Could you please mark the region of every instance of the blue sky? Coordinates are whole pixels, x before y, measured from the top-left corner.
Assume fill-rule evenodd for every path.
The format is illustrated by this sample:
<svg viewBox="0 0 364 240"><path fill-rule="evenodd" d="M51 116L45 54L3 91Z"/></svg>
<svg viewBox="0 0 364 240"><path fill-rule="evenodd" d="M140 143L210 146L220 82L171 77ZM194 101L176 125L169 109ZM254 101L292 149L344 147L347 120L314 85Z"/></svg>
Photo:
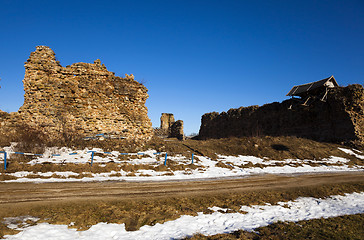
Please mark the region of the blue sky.
<svg viewBox="0 0 364 240"><path fill-rule="evenodd" d="M339 84L344 86L355 83L364 84L364 0L292 1L246 1L240 0L210 1L172 1L76 1L32 1L0 0L0 109L9 112L16 111L23 103L23 91L24 63L37 45L46 45L54 50L59 61L64 66L77 62L90 62L99 59L118 76L133 73L136 79L144 83L149 90L148 111L154 127L158 126L161 112L173 112L176 119L184 120L186 134L198 132L201 116L205 113L215 111L219 112L242 106L258 105L286 99L285 95L292 86L322 79L334 75Z"/></svg>

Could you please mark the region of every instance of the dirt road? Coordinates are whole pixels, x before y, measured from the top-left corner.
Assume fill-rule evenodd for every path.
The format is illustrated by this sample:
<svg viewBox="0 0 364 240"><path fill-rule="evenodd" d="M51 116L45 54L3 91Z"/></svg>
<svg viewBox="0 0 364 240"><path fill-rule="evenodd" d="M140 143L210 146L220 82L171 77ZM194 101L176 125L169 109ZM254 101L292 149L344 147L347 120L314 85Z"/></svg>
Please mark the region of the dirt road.
<svg viewBox="0 0 364 240"><path fill-rule="evenodd" d="M325 184L359 182L364 180L364 172L355 172L351 173L343 173L321 174L290 176L274 175L254 176L246 178L234 179L224 179L204 181L166 182L95 182L81 183L77 182L71 183L43 183L39 184L29 183L0 183L0 204L3 205L18 203L46 201L49 202L57 201L104 199L113 199L148 198L170 196L202 195L229 192L240 192L267 189L276 189L300 187L321 185Z"/></svg>

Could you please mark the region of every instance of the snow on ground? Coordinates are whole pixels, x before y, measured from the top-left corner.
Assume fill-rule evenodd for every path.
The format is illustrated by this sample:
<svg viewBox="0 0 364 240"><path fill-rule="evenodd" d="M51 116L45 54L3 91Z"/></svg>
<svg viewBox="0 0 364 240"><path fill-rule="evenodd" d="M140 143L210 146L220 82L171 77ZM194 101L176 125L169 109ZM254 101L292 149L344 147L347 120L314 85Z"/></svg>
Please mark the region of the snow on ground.
<svg viewBox="0 0 364 240"><path fill-rule="evenodd" d="M121 167L116 170L102 173L94 173L90 172L76 173L71 171L59 172L38 172L24 171L13 173L5 173L15 179L6 180L3 182L46 182L95 181L159 181L178 180L201 179L228 177L242 177L259 174L286 174L309 173L341 172L344 171L364 171L364 165L348 165L349 160L341 157L331 156L330 158L318 160L314 159L306 159L302 160L298 159L272 160L250 156L230 156L218 155L218 160L213 160L209 158L201 156L195 156L194 164L197 168L190 168L188 165L192 163L192 159L179 155L172 156L168 155L168 159L176 164L186 165L184 170L176 170L158 171L153 169L141 169L133 171L125 171L121 169L123 164L152 166L155 167L164 164L164 159L165 153L159 154L155 151L151 150L131 156L122 156L119 152L103 153L103 149L87 149L75 151L68 148L48 148L42 156L35 156L27 163L32 165L48 163L57 164L65 164L69 163L80 164L85 164L90 163L91 157L90 151L98 152L93 159L93 163L105 167L110 161ZM341 148L339 149L345 152L356 156L359 158L364 158L360 151ZM226 166L215 165L219 162ZM12 154L8 154L10 163ZM0 153L0 158L4 155Z"/></svg>
<svg viewBox="0 0 364 240"><path fill-rule="evenodd" d="M66 225L53 225L46 223L41 223L34 226L27 226L19 227L12 225L13 228L23 230L15 235L6 235L4 239L13 240L20 240L67 239L84 240L103 239L107 240L138 239L156 239L160 240L169 239L181 239L199 233L206 235L212 235L222 233L229 233L240 229L248 231L280 221L296 221L320 218L326 218L353 214L364 213L364 192L347 194L344 196L338 195L332 196L325 199L321 199L306 197L300 197L294 201L284 202L280 202L276 205L265 204L267 205L241 206L241 213L223 213L217 211L224 209L217 207L211 207L216 211L211 214L198 213L198 216L192 216L184 215L174 221L170 221L152 226L147 225L143 226L137 231L126 231L124 224L99 223L84 231L76 231L76 229L71 229Z"/></svg>
<svg viewBox="0 0 364 240"><path fill-rule="evenodd" d="M331 156L330 158L321 160L317 160L315 159L311 160L305 159L306 160L294 159L288 159L277 161L279 160L268 160L263 158L259 158L254 156L244 156L240 155L236 157L237 156L230 156L218 155L219 159L226 163L228 163L234 165L243 165L251 163L253 164L274 165L283 163L286 164L307 164L311 163L326 164L346 163L350 161L351 160L339 157L337 157Z"/></svg>
<svg viewBox="0 0 364 240"><path fill-rule="evenodd" d="M4 224L6 224L8 228L16 230L23 230L23 228L29 227L31 222L36 222L41 219L35 217L29 216L22 216L20 217L9 217L5 218Z"/></svg>
<svg viewBox="0 0 364 240"><path fill-rule="evenodd" d="M39 157L29 162L29 164L54 163L58 164L63 163L89 163L91 158L91 151L99 153L103 153L104 151L98 148L88 149L73 151L68 148L62 148L57 150L57 148L48 148L45 152L42 157ZM115 151L107 153L102 156L95 155L93 159L93 163L105 163L112 162L119 163L142 164L147 164L156 163L156 159L154 156L157 152L153 150L149 150L142 153L144 154L142 158L131 159L127 160L123 160L119 159L120 153ZM58 154L60 156L51 156L54 154Z"/></svg>
<svg viewBox="0 0 364 240"><path fill-rule="evenodd" d="M44 173L40 172L35 173L26 171L21 171L19 172L8 174L10 175L19 178L23 178L28 176L31 175L35 174L44 177L51 177L53 175L57 175L61 177L65 177L76 176L80 175L78 173L70 172L71 171L63 172L48 172Z"/></svg>
<svg viewBox="0 0 364 240"><path fill-rule="evenodd" d="M112 162L119 163L142 164L147 164L156 163L156 159L155 155L158 153L154 150L150 150L140 153L143 158L138 158L134 159L130 158L129 160L122 160L119 158L122 154L120 152L114 151L105 153L102 149L98 148L94 148L90 149L86 148L83 150L77 150L75 151L69 148L65 147L60 148L54 147L50 147L45 149L44 153L40 156L28 162L28 164L34 165L35 164L52 163L56 164L73 163L84 163L90 163L91 155L91 151L98 153L103 153L104 156L95 155L93 159L93 163L105 163ZM9 147L3 147L4 151L8 152L7 159L11 159L15 155L13 150L16 145L13 144ZM0 154L0 159L2 163L5 155ZM137 155L136 153L133 155Z"/></svg>
<svg viewBox="0 0 364 240"><path fill-rule="evenodd" d="M228 210L232 210L228 208L224 208L213 206L215 207L209 207L208 209L213 211L216 212L218 211L225 212L225 214Z"/></svg>
<svg viewBox="0 0 364 240"><path fill-rule="evenodd" d="M358 150L354 150L354 151L349 149L339 148L338 149L346 153L354 156L360 159L364 159L364 155L361 154L363 154L362 152Z"/></svg>
<svg viewBox="0 0 364 240"><path fill-rule="evenodd" d="M132 176L128 175L133 172L127 172L122 170L100 173L95 173L85 172L82 174L87 174L87 177L77 178L78 173L70 172L50 172L42 173L24 172L9 173L6 175L17 177L17 179L3 181L6 182L61 182L80 181L84 182L93 181L158 181L179 180L202 179L229 177L241 177L259 174L286 174L309 173L341 172L344 171L363 171L364 167L362 166L334 165L311 166L307 164L303 164L300 166L291 166L287 165L283 166L275 166L240 168L234 165L232 169L215 166L217 162L203 157L199 157L201 166L201 168L193 169L169 171L159 171L143 169L138 170L132 173L136 176ZM33 178L35 174L39 175L39 178ZM55 173L58 177L53 177ZM32 176L31 178L27 178L27 176ZM41 177L49 177L47 178L40 178ZM65 176L62 178L59 176Z"/></svg>

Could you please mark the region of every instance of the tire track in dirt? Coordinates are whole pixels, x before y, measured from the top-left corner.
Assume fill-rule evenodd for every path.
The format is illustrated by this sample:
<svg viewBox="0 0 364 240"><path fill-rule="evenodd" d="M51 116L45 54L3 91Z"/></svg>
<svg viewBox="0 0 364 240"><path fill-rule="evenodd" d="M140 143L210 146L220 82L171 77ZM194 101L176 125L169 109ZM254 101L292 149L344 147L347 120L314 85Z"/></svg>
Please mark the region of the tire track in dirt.
<svg viewBox="0 0 364 240"><path fill-rule="evenodd" d="M364 172L349 172L345 173L317 174L309 174L292 176L282 175L262 175L236 179L221 179L198 181L149 182L93 182L43 183L0 183L0 205L13 204L17 203L47 201L48 202L58 201L81 200L104 200L146 198L159 198L175 196L179 196L200 195L250 191L266 189L277 189L313 186L336 183L364 182Z"/></svg>

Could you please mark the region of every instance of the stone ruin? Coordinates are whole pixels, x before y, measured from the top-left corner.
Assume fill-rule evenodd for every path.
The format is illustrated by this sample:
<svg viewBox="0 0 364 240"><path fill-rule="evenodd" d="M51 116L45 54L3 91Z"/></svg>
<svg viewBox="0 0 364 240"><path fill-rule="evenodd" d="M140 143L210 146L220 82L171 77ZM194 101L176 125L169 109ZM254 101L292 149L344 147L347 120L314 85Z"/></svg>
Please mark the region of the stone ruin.
<svg viewBox="0 0 364 240"><path fill-rule="evenodd" d="M288 135L312 139L320 141L335 142L353 142L364 146L364 88L359 83L345 87L336 87L329 90L325 101L314 101L310 105L304 104L295 104L295 99L286 100L281 103L276 102L260 106L243 107L236 109L230 109L229 111L220 113L215 112L207 113L202 116L199 134L199 139L256 136L283 136Z"/></svg>
<svg viewBox="0 0 364 240"><path fill-rule="evenodd" d="M163 113L161 114L160 123L160 129L168 131L175 121L174 116L172 113Z"/></svg>
<svg viewBox="0 0 364 240"><path fill-rule="evenodd" d="M184 126L183 126L184 124L182 120L177 120L177 121L173 123L170 129L170 137L174 137L178 139L179 140L184 140L185 138L183 130Z"/></svg>
<svg viewBox="0 0 364 240"><path fill-rule="evenodd" d="M158 128L159 134L159 135L164 136L170 137L174 137L180 140L184 140L185 138L183 130L183 121L181 120L174 121L174 115L170 113L162 113L161 116L160 120L161 124L159 130Z"/></svg>
<svg viewBox="0 0 364 240"><path fill-rule="evenodd" d="M17 112L8 114L1 111L0 118L0 130L12 131L18 126L27 125L33 128L38 129L51 138L57 138L66 132L82 137L93 136L97 134L108 134L138 141L145 141L150 139L153 134L152 124L147 115L147 108L145 104L148 96L146 87L134 80L134 75L127 75L123 78L115 76L113 72L108 71L99 59L92 63L75 63L69 66L62 67L56 59L55 54L48 46L37 46L36 51L32 52L25 65L25 76L23 81L25 94L24 99L24 104Z"/></svg>

